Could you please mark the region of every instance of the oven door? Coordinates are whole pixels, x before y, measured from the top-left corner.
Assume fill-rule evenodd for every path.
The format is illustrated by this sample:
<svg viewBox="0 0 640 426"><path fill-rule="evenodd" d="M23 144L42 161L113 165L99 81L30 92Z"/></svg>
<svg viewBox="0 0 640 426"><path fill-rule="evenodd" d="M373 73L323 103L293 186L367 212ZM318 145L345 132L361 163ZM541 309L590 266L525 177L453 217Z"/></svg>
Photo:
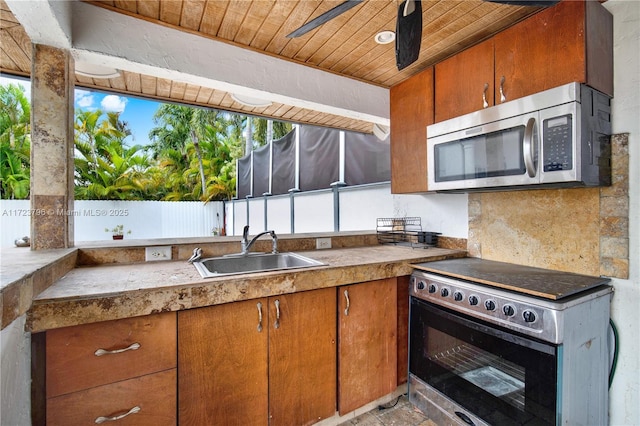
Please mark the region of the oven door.
<svg viewBox="0 0 640 426"><path fill-rule="evenodd" d="M538 341L449 310L411 296L410 316L409 373L429 388L490 425L554 425L557 419L557 400L558 346ZM457 411L449 417L458 416L470 424L466 415Z"/></svg>

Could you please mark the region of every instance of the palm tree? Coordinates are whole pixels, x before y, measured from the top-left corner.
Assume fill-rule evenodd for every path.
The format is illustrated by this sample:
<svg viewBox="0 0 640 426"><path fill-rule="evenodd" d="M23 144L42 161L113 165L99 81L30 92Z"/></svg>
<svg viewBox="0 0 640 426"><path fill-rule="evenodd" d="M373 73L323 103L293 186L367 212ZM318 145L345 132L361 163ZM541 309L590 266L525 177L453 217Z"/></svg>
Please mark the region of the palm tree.
<svg viewBox="0 0 640 426"><path fill-rule="evenodd" d="M88 164L90 169L96 169L98 166L98 152L114 140L122 140L126 137L131 134L125 123L119 121L119 113L115 112L107 113L107 119L102 119L103 112L101 110L85 111L80 109L76 111L74 124L76 145L81 144L86 145L89 149Z"/></svg>
<svg viewBox="0 0 640 426"><path fill-rule="evenodd" d="M143 151L143 147L138 145L128 148L124 147L117 139L107 146L102 147L101 154L97 158L97 167L92 174L92 178L89 184L81 186L76 186L75 194L77 199L102 199L135 200L145 199L145 180L144 176L149 166L149 161L147 157L139 154ZM82 166L83 162L81 158L80 164Z"/></svg>
<svg viewBox="0 0 640 426"><path fill-rule="evenodd" d="M0 86L0 198L7 199L25 199L29 197L30 183L30 104L24 93L25 88L21 85L10 84L6 86Z"/></svg>
<svg viewBox="0 0 640 426"><path fill-rule="evenodd" d="M254 140L258 142L259 146L266 145L269 141L268 132L269 122L272 126L272 140L277 140L288 134L293 129L293 125L290 122L274 121L262 118L254 118L254 122L255 130L253 134L254 136Z"/></svg>
<svg viewBox="0 0 640 426"><path fill-rule="evenodd" d="M154 116L154 122L159 126L152 129L149 135L153 142L152 146L153 154L159 161L158 166L163 169L167 192L164 199L179 200L207 200L220 195L209 193L214 190L209 184L211 177L218 176L222 167L229 162L235 166L231 153L239 140L240 142L236 116L214 110L175 105L162 105Z"/></svg>

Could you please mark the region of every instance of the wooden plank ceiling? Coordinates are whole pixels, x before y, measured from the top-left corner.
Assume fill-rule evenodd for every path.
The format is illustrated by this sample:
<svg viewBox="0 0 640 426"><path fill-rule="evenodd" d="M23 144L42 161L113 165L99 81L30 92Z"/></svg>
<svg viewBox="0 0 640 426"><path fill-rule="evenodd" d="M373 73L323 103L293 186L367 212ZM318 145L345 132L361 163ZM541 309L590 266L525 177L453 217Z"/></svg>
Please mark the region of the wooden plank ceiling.
<svg viewBox="0 0 640 426"><path fill-rule="evenodd" d="M383 30L394 30L399 0L368 0L301 37L289 39L286 35L311 19L340 4L342 0L118 0L86 1L91 4L161 25L167 26L270 55L384 87L390 87L451 55L484 39L536 12L539 8L503 5L480 0L423 0L423 36L419 60L401 71L396 69L394 43L382 45L374 43L373 35ZM225 110L295 122L318 125L370 133L371 123L277 103L261 108L250 108L235 102L228 93L213 89L125 71L118 78L96 79L76 75L76 86L164 101L169 101ZM30 72L31 50L29 38L4 1L0 0L0 71L28 77Z"/></svg>

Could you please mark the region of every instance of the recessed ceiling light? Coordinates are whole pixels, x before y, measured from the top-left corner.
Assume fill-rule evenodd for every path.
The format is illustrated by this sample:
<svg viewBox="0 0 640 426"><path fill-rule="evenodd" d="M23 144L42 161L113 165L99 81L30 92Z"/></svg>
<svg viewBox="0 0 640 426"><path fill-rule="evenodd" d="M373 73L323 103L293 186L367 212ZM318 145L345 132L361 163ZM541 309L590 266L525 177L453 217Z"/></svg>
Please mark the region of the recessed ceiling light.
<svg viewBox="0 0 640 426"><path fill-rule="evenodd" d="M120 72L114 68L107 67L103 66L80 61L75 61L75 73L87 77L98 79L103 79L114 78L120 76Z"/></svg>
<svg viewBox="0 0 640 426"><path fill-rule="evenodd" d="M382 31L376 34L374 38L375 42L379 44L387 44L393 42L395 39L395 34L393 31L385 30L387 31Z"/></svg>
<svg viewBox="0 0 640 426"><path fill-rule="evenodd" d="M237 102L243 105L250 107L267 107L273 104L271 101L261 99L243 95L231 94L232 99Z"/></svg>

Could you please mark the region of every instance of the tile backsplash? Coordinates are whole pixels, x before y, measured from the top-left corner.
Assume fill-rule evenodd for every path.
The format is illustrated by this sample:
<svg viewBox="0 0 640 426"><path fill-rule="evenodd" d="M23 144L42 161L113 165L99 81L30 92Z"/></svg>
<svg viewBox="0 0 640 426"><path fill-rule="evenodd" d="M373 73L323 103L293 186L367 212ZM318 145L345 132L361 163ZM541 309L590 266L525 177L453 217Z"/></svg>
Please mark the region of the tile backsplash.
<svg viewBox="0 0 640 426"><path fill-rule="evenodd" d="M628 134L612 135L612 186L597 188L549 189L469 194L469 221L468 251L470 256L556 270L628 279L629 236L628 229Z"/></svg>

